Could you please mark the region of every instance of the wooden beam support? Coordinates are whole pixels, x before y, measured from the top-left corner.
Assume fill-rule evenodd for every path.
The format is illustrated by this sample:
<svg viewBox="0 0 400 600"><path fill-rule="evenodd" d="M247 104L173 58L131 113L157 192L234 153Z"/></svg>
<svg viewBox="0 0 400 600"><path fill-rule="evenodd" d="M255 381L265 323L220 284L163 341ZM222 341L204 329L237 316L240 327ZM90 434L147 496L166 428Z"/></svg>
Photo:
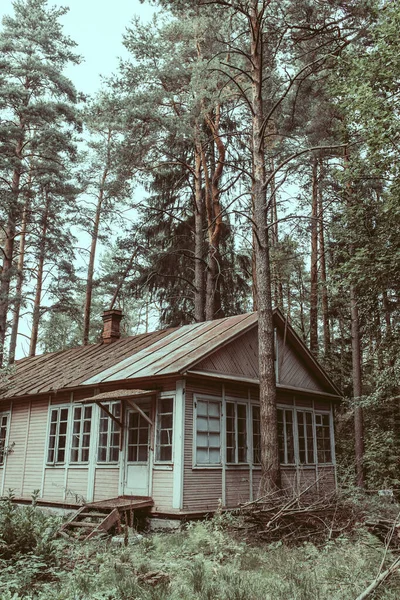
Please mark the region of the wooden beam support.
<svg viewBox="0 0 400 600"><path fill-rule="evenodd" d="M102 405L100 401L96 401L96 403L100 408L102 410L116 423L117 423L121 430L123 429L123 423L113 414L103 405Z"/></svg>
<svg viewBox="0 0 400 600"><path fill-rule="evenodd" d="M154 423L152 419L147 416L139 407L136 403L129 399L125 398L125 400L129 405L130 406L140 414L146 421L149 424L153 427Z"/></svg>

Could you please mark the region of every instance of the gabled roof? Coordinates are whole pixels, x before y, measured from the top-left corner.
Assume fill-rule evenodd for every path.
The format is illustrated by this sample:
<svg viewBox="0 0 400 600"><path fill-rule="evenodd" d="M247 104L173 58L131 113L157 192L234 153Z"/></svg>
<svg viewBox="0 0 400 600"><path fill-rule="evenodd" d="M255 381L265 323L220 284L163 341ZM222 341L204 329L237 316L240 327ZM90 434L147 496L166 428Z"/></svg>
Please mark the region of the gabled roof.
<svg viewBox="0 0 400 600"><path fill-rule="evenodd" d="M195 365L243 334L257 327L257 313L248 313L241 315L138 335L121 339L111 344L96 344L20 360L16 364L16 372L11 378L7 391L1 395L2 398L21 397L72 389L82 386L96 386L100 384L131 380L138 380L183 374L192 369ZM275 317L278 327L286 326L291 340L310 368L316 371L326 390L340 395L332 381L285 320L280 311L275 311Z"/></svg>
<svg viewBox="0 0 400 600"><path fill-rule="evenodd" d="M110 344L95 344L23 359L16 362L16 371L11 377L7 390L0 396L4 398L28 396L59 391L74 388L83 385L94 385L98 383L133 378L145 378L154 375L171 375L182 372L217 348L256 323L257 317L256 313L251 313L217 320L162 330L121 339Z"/></svg>

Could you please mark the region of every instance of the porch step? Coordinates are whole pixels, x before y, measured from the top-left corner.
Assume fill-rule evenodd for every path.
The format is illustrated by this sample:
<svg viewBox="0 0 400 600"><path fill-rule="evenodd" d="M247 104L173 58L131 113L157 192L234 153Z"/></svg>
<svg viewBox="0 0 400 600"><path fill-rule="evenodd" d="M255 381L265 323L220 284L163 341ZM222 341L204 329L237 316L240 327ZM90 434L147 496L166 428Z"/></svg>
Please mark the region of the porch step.
<svg viewBox="0 0 400 600"><path fill-rule="evenodd" d="M135 497L128 498L124 497L120 497L98 502L86 504L76 511L67 522L62 525L57 534L67 539L74 539L86 541L96 536L106 533L115 526L119 532L121 529L121 522L132 525L133 511L147 509L153 505L153 501L151 498Z"/></svg>

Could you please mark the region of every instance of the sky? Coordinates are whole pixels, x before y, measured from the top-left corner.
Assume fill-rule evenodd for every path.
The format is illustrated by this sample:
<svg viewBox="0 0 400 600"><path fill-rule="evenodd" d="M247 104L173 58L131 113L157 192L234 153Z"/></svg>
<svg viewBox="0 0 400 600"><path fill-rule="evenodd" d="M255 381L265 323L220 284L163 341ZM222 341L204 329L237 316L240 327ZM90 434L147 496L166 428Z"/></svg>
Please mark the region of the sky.
<svg viewBox="0 0 400 600"><path fill-rule="evenodd" d="M145 21L149 21L155 9L147 3L142 4L139 0L48 0L48 6L64 6L69 7L69 11L61 20L64 26L64 32L72 38L78 45L76 51L85 59L80 65L71 67L65 73L74 83L78 91L93 95L101 85L100 75L109 76L116 69L118 62L118 57L124 57L125 50L122 44L122 35L134 16L139 16ZM0 0L0 17L13 14L12 0Z"/></svg>
<svg viewBox="0 0 400 600"><path fill-rule="evenodd" d="M69 11L61 20L64 26L64 32L68 35L77 43L76 52L82 56L83 60L80 65L72 65L64 72L74 83L78 91L88 94L95 94L101 86L101 75L108 77L116 70L118 63L118 57L126 56L125 50L122 44L122 35L134 16L138 16L144 21L149 21L154 13L154 8L147 4L143 4L138 0L48 0L48 6L64 6L69 7ZM17 349L17 359L27 355L29 343L26 337L30 335L30 323L31 317L27 317L21 324L20 330L23 335L19 337ZM12 0L0 0L0 22L4 15L13 15ZM79 242L79 246L88 246L89 242L83 235ZM98 259L102 252L101 246L98 253Z"/></svg>

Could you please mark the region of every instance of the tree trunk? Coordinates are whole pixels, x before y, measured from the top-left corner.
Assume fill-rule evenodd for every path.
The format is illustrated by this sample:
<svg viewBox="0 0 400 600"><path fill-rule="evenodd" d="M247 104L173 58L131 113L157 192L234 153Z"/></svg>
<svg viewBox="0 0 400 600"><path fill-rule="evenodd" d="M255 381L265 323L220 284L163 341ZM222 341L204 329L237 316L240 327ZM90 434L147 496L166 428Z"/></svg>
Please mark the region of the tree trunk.
<svg viewBox="0 0 400 600"><path fill-rule="evenodd" d="M0 367L2 366L4 355L4 347L6 335L7 323L7 316L9 305L10 281L11 283L13 261L14 243L16 231L16 223L18 212L18 202L20 190L20 184L22 169L22 153L24 140L25 124L21 118L19 126L20 128L20 138L16 144L15 155L19 163L18 166L14 167L11 188L11 200L6 229L5 230L5 242L3 252L3 262L1 274L0 293Z"/></svg>
<svg viewBox="0 0 400 600"><path fill-rule="evenodd" d="M363 413L362 407L359 405L362 395L362 379L361 356L361 346L359 324L358 309L354 285L351 283L350 290L351 320L352 356L352 368L353 390L353 396L355 405L354 412L355 444L356 472L356 482L358 487L364 487L365 483L364 478L364 436Z"/></svg>
<svg viewBox="0 0 400 600"><path fill-rule="evenodd" d="M318 201L319 238L319 273L321 285L321 303L324 340L324 351L325 357L330 356L331 344L331 338L329 316L329 309L328 298L326 265L325 246L324 223L324 213L322 187L322 169L323 163L321 158L320 160L320 169Z"/></svg>
<svg viewBox="0 0 400 600"><path fill-rule="evenodd" d="M39 244L39 251L35 294L33 310L32 327L29 352L29 357L34 357L36 354L40 317L40 310L43 282L44 264L46 253L46 240L48 225L48 219L50 203L50 198L47 189L45 192L45 205L42 220L42 225L41 238Z"/></svg>
<svg viewBox="0 0 400 600"><path fill-rule="evenodd" d="M104 193L105 185L109 170L111 130L109 128L107 140L107 161L101 178L94 222L91 238L91 245L89 257L84 311L83 330L83 345L88 345L89 341L90 322L91 310L91 305L93 289L93 280L95 260L101 214L104 197Z"/></svg>
<svg viewBox="0 0 400 600"><path fill-rule="evenodd" d="M313 158L312 177L312 199L311 222L311 254L310 277L310 349L313 354L317 355L318 351L318 215L318 188L317 165L317 160Z"/></svg>
<svg viewBox="0 0 400 600"><path fill-rule="evenodd" d="M274 333L271 292L271 278L266 193L266 167L264 149L263 122L264 118L262 93L263 69L262 14L258 12L258 1L252 0L249 9L251 44L252 108L252 139L254 175L253 194L256 246L257 303L258 309L258 332L261 434L261 465L262 475L261 484L263 491L274 489L281 484L278 448L275 369L274 364Z"/></svg>
<svg viewBox="0 0 400 600"><path fill-rule="evenodd" d="M23 211L19 247L19 251L17 271L17 276L15 295L15 299L13 319L9 349L9 364L13 364L15 360L20 313L22 302L22 292L24 277L24 267L25 251L26 237L27 219L30 199L29 196L29 188L28 190L28 194Z"/></svg>
<svg viewBox="0 0 400 600"><path fill-rule="evenodd" d="M206 320L212 320L215 315L215 299L217 291L219 274L220 274L219 253L219 248L222 230L222 212L220 202L220 182L223 172L225 161L225 146L221 138L219 130L220 118L220 105L216 105L215 118L207 114L206 121L213 137L212 147L216 147L218 153L218 157L215 168L212 171L211 183L208 176L208 169L206 177L206 167L203 152L203 170L205 174L207 192L206 195L206 209L209 241L207 273L205 316Z"/></svg>
<svg viewBox="0 0 400 600"><path fill-rule="evenodd" d="M195 146L195 202L194 212L195 224L195 244L194 267L194 283L195 287L194 308L194 316L196 322L202 322L205 318L205 298L204 275L204 207L202 186L201 165L201 148L199 142Z"/></svg>
<svg viewBox="0 0 400 600"><path fill-rule="evenodd" d="M363 412L360 402L362 395L361 340L360 335L358 307L354 281L350 282L350 300L352 352L352 369L354 412L355 454L356 468L356 485L363 488L365 484L364 471L364 435ZM355 250L353 238L354 233L351 229L351 224L350 222L349 241L349 253L351 257ZM348 207L351 207L353 201L351 187L347 186L347 201ZM348 147L346 146L344 150L344 168L347 169L349 165L349 160Z"/></svg>

